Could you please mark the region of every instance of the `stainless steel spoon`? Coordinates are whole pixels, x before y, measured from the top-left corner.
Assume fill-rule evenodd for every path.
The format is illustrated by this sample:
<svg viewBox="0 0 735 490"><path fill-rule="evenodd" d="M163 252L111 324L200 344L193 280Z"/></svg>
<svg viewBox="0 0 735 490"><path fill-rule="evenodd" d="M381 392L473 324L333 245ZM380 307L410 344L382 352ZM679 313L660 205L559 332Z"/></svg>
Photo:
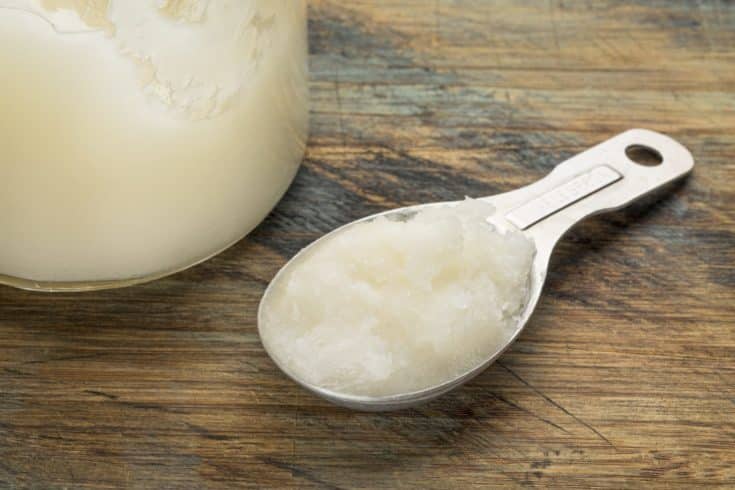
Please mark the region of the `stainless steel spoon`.
<svg viewBox="0 0 735 490"><path fill-rule="evenodd" d="M373 411L406 408L435 398L461 385L483 371L508 348L519 335L535 309L545 281L550 257L557 242L573 225L592 215L621 208L665 185L688 174L693 168L694 162L690 152L683 146L669 137L649 130L633 129L616 136L556 166L551 173L539 181L517 190L482 199L496 207L496 213L487 220L502 230L512 226L518 228L535 242L537 252L533 263L529 299L519 321L515 332L505 345L493 352L488 352L484 361L461 375L420 391L379 397L355 396L336 392L308 383L282 365L272 353L266 340L264 345L276 364L290 377L302 386L336 404L355 409ZM258 313L259 326L263 325L262 314L276 283L284 277L284 271L300 260L308 249L319 246L321 242L355 224L392 213L411 214L425 207L450 203L435 203L402 208L373 215L343 226L313 243L298 254L279 271L264 294ZM641 154L646 154L655 160L654 165L637 163Z"/></svg>

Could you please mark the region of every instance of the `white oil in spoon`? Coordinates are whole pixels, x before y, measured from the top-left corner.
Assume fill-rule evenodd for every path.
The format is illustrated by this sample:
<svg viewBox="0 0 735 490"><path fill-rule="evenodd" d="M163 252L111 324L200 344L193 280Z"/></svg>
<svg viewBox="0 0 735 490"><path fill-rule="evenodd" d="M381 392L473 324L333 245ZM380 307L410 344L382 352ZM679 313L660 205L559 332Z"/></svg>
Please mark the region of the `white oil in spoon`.
<svg viewBox="0 0 735 490"><path fill-rule="evenodd" d="M322 243L292 267L277 285L262 313L261 334L271 353L284 367L309 383L344 394L368 396L387 396L425 389L466 372L507 342L515 331L519 314L525 306L534 251L534 243L518 231L500 232L486 220L495 212L491 204L469 199L457 205L425 208L404 222L383 217L354 225Z"/></svg>

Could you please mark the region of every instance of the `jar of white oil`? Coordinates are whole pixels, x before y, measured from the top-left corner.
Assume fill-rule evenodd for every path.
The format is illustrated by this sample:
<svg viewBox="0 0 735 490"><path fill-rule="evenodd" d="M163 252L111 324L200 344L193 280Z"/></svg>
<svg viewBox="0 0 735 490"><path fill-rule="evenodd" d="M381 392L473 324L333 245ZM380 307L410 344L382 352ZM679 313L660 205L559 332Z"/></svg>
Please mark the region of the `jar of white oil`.
<svg viewBox="0 0 735 490"><path fill-rule="evenodd" d="M0 283L40 290L76 290L120 286L145 281L186 268L223 250L253 229L282 196L295 174L304 152L308 118L306 8L304 0L0 0L0 71L3 83L0 93Z"/></svg>

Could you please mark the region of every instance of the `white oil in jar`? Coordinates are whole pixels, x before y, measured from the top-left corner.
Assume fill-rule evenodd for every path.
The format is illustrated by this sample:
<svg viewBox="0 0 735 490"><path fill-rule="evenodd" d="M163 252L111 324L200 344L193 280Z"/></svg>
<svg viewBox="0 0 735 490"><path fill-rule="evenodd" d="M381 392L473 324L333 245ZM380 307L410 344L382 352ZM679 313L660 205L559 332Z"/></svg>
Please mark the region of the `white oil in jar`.
<svg viewBox="0 0 735 490"><path fill-rule="evenodd" d="M263 219L291 183L304 152L308 115L306 9L303 0L0 0L0 215L0 282L27 281L44 284L139 280L173 272L211 256L241 238Z"/></svg>

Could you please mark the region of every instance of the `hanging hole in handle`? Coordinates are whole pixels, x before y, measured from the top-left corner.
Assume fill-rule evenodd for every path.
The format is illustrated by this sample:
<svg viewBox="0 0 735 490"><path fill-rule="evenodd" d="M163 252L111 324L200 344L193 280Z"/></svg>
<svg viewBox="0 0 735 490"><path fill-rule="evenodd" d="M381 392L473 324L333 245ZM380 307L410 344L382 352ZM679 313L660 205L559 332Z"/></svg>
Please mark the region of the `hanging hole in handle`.
<svg viewBox="0 0 735 490"><path fill-rule="evenodd" d="M627 147L625 151L627 157L632 161L640 165L647 166L655 166L660 165L663 161L662 155L656 150L647 146L638 144L634 144Z"/></svg>

